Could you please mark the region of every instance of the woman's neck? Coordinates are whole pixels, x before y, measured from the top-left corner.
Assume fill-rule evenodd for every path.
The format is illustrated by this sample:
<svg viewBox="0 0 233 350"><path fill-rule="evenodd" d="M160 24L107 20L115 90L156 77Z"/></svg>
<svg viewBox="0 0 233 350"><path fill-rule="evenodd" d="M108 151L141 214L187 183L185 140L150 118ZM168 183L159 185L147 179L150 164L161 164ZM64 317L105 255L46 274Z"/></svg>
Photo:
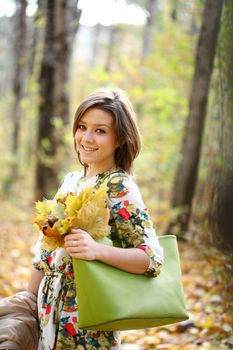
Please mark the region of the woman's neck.
<svg viewBox="0 0 233 350"><path fill-rule="evenodd" d="M85 178L87 179L92 178L92 177L97 175L103 173L114 170L116 169L116 165L114 164L113 166L100 169L87 168L86 171Z"/></svg>

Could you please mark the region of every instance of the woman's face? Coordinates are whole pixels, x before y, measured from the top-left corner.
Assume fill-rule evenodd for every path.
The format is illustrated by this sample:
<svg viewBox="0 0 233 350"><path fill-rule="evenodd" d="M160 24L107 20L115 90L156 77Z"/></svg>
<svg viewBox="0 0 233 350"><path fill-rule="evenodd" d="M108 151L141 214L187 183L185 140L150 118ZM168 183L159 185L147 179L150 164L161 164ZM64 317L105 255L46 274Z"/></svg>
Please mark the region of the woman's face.
<svg viewBox="0 0 233 350"><path fill-rule="evenodd" d="M115 167L114 153L118 145L115 130L113 117L110 113L103 111L97 108L89 108L83 115L79 121L77 129L75 134L75 138L76 148L80 155L80 159L83 164L87 164L89 166L89 170L88 175L94 175L109 170Z"/></svg>

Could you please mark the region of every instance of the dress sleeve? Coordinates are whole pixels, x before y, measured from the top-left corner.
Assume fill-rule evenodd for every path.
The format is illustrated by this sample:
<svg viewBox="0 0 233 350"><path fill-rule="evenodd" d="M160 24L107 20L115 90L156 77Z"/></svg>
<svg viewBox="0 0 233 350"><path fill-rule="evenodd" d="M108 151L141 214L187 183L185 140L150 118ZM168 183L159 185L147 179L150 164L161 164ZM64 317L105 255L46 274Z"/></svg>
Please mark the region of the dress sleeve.
<svg viewBox="0 0 233 350"><path fill-rule="evenodd" d="M134 247L143 249L149 257L150 263L148 268L145 274L151 276L155 276L159 275L161 266L163 261L163 248L160 246L158 238L149 217L148 211L144 203L139 189L131 177L125 174L112 176L107 183L108 189L108 204L110 208L111 216L110 215L111 236L113 240L120 240L122 247L127 248Z"/></svg>

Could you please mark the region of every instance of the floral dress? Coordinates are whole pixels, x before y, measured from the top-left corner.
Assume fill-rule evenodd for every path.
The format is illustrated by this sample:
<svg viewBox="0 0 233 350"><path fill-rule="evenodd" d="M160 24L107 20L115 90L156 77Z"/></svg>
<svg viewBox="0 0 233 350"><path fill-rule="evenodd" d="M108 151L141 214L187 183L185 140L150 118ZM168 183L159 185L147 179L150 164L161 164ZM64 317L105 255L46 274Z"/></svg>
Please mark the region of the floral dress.
<svg viewBox="0 0 233 350"><path fill-rule="evenodd" d="M58 248L52 251L48 251L42 248L41 240L42 234L36 245L33 263L35 268L44 272L44 276L40 284L38 295L38 313L40 328L40 344L38 349L49 350L66 350L70 349L87 350L101 349L102 350L116 350L120 349L120 341L119 332L111 332L84 330L78 329L78 299L74 282L74 276L72 260L64 248ZM120 241L123 248L137 247L144 250L148 255L150 259L150 264L145 274L154 277L159 274L163 258L163 252L149 218L147 210L143 202L139 189L131 177L123 171L116 171L102 173L85 180L81 172L74 172L66 175L63 183L58 192L64 194L71 191L79 194L86 186L91 185L96 188L105 180L107 184L107 205L110 209L109 232L108 239Z"/></svg>

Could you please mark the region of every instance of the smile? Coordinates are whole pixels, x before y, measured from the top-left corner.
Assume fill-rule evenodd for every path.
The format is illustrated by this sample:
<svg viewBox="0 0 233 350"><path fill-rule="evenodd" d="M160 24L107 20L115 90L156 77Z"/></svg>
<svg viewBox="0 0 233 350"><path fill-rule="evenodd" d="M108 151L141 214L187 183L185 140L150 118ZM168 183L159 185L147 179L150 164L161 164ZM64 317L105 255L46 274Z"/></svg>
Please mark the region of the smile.
<svg viewBox="0 0 233 350"><path fill-rule="evenodd" d="M84 147L86 146L81 145L82 148L87 152L93 152L97 150L99 148Z"/></svg>

